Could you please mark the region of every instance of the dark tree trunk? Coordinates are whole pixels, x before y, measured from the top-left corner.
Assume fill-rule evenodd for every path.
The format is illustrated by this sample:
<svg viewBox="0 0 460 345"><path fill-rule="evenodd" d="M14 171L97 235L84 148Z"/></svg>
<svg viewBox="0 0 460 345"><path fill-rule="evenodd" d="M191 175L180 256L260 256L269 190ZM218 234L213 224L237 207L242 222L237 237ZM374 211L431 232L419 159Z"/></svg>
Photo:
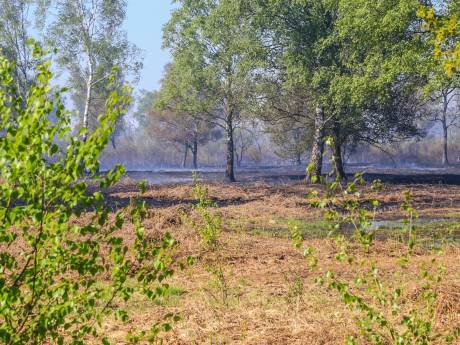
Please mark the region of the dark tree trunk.
<svg viewBox="0 0 460 345"><path fill-rule="evenodd" d="M448 166L449 165L448 152L448 129L446 124L444 122L443 124L443 157L442 162L444 166Z"/></svg>
<svg viewBox="0 0 460 345"><path fill-rule="evenodd" d="M192 151L193 155L193 166L195 170L198 169L198 141L195 139L194 138Z"/></svg>
<svg viewBox="0 0 460 345"><path fill-rule="evenodd" d="M301 155L302 154L298 153L296 159L296 164L297 166L301 166L302 162L301 159Z"/></svg>
<svg viewBox="0 0 460 345"><path fill-rule="evenodd" d="M322 166L324 147L324 112L322 108L317 108L316 112L315 121L315 129L313 141L313 145L311 153L310 161L307 170L306 181L314 183L319 182L321 177L322 171Z"/></svg>
<svg viewBox="0 0 460 345"><path fill-rule="evenodd" d="M185 147L184 155L182 163L182 168L185 168L186 167L188 152L189 148L188 144L185 144L184 149Z"/></svg>
<svg viewBox="0 0 460 345"><path fill-rule="evenodd" d="M231 112L226 118L226 132L227 150L225 178L228 182L234 182L236 181L234 173L234 149L233 122L233 118Z"/></svg>
<svg viewBox="0 0 460 345"><path fill-rule="evenodd" d="M443 151L442 164L445 166L449 165L448 152L448 131L447 118L448 102L448 98L446 94L444 94L443 97L443 110L441 122L442 122L443 136Z"/></svg>
<svg viewBox="0 0 460 345"><path fill-rule="evenodd" d="M334 169L334 173L337 180L346 180L346 176L343 164L342 150L342 146L340 138L339 131L338 127L334 127L334 131L332 149L332 157Z"/></svg>

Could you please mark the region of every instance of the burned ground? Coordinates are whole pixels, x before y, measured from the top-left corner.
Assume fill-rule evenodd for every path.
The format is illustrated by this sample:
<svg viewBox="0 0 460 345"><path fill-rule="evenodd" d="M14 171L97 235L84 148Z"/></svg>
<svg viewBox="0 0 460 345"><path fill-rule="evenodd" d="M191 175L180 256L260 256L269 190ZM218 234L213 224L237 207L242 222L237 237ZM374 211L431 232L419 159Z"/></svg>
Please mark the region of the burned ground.
<svg viewBox="0 0 460 345"><path fill-rule="evenodd" d="M223 215L223 227L218 254L205 249L190 222L195 216L192 207L195 202L191 195L192 185L177 185L151 186L143 197L150 209L145 224L147 232L153 235L169 231L179 244L177 256L180 261L191 255L195 259L193 265L183 270L178 269L171 282L171 295L152 304L140 298L126 306L133 316L129 323L108 322L106 327L111 339L118 344L123 344L131 328L150 325L167 312L178 312L182 318L169 333L163 335L165 344L344 344L349 335L359 335L354 319L358 314L344 306L336 293L314 282L314 278L330 269L346 280L351 280L357 272L355 268L336 261L337 245L328 235L328 226L322 218L322 211L309 205L308 196L312 189L323 187L292 183L278 185L263 183L245 183L230 185L212 183L208 185L210 198L218 205L215 211ZM418 303L420 291L420 272L436 257L446 269L444 279L436 287L439 297L436 303L437 317L433 325L434 329L460 326L460 252L458 244L453 240L446 244L442 256L424 246L417 247L411 266L400 268L399 263L407 244L389 236L380 238L373 247L371 255L377 264L387 287L399 283L404 287L402 308L408 310ZM413 185L387 185L382 192L363 191L363 195L377 198L381 203L377 216L378 220L399 220L403 214L400 205L404 199L404 192L409 189L420 217L420 228L427 237L434 236L437 232L456 233L460 227L460 186L430 185ZM315 248L319 261L317 271L313 272L308 269L308 262L292 244L287 223L296 220L306 239L303 244ZM128 179L106 192L113 209L126 204L137 194L135 185ZM223 264L223 274L220 278L211 272L217 255Z"/></svg>

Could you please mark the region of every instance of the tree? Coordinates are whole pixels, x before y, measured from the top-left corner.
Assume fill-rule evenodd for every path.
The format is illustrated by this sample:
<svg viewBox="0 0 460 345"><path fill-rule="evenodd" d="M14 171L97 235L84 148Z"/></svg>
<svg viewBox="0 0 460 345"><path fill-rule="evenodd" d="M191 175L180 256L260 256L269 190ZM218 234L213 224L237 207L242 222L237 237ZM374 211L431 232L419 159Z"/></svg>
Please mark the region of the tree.
<svg viewBox="0 0 460 345"><path fill-rule="evenodd" d="M430 80L427 87L427 91L431 108L429 112L431 115L431 121L441 124L442 134L442 163L445 167L449 165L449 150L448 146L449 130L453 127L458 125L459 117L458 107L454 105L458 103L458 90L459 82L457 73L453 73L450 77L445 74L444 70L440 70L440 65L431 69L431 71L439 73L430 76Z"/></svg>
<svg viewBox="0 0 460 345"><path fill-rule="evenodd" d="M51 44L58 48L58 64L65 70L69 77L73 100L79 110L82 126L85 130L83 138L85 141L92 127L96 126L96 117L107 98L107 91L108 79L116 65L117 69L117 79L120 84L130 76L135 80L142 66L142 61L139 49L129 42L125 33L121 28L126 15L126 0L50 0L47 6L54 6L56 16L49 26L48 31ZM117 125L121 123L119 118Z"/></svg>
<svg viewBox="0 0 460 345"><path fill-rule="evenodd" d="M137 97L136 102L137 104L136 109L133 114L134 119L138 122L140 129L143 129L148 124L149 118L149 114L154 108L155 102L157 97L155 91L140 90L140 95Z"/></svg>
<svg viewBox="0 0 460 345"><path fill-rule="evenodd" d="M203 145L212 140L217 140L220 136L220 131L216 130L216 127L209 123L204 121L197 117L189 114L181 114L170 110L156 111L152 108L149 112L149 116L147 128L149 133L154 133L157 137L162 139L167 142L174 144L178 144L179 149L183 149L184 157L183 155L182 167L185 168L187 163L188 151L192 153L193 168L198 170L198 160L199 146Z"/></svg>
<svg viewBox="0 0 460 345"><path fill-rule="evenodd" d="M205 121L211 122L224 130L226 134L226 179L231 182L235 181L234 166L234 130L245 110L253 99L250 86L254 75L256 59L260 45L251 21L253 17L248 14L250 3L242 0L179 0L170 20L164 28L164 47L170 49L173 57L172 71L164 83L163 99L180 99L181 109L199 115Z"/></svg>
<svg viewBox="0 0 460 345"><path fill-rule="evenodd" d="M417 73L416 68L422 46L420 38L416 33L419 26L416 18L417 2L413 0L387 0L383 1L357 0L352 2L343 0L327 1L276 1L260 1L262 17L262 29L271 37L264 41L272 56L271 60L284 89L308 90L305 96L314 112L314 131L311 157L308 169L308 178L313 181L320 179L325 136L331 137L333 163L338 178L345 178L341 156L342 146L349 142L364 140L376 142L392 139L392 135L408 136L414 133L414 113L403 111L409 108L406 102L412 100ZM404 116L394 117L393 112ZM394 94L400 95L395 101Z"/></svg>
<svg viewBox="0 0 460 345"><path fill-rule="evenodd" d="M260 17L258 22L260 29L268 38L264 39L265 46L269 54L270 67L267 72L270 81L274 75L283 95L294 91L305 92L304 99L309 99L309 108L315 110L310 114L314 119L313 141L307 180L317 181L321 175L324 146L325 128L332 116L325 113L325 104L327 104L328 84L324 77L325 71L329 68L333 68L333 57L336 53L327 51L321 46L332 33L334 28L333 23L337 16L337 1L295 1L287 0L279 1L265 0L259 2L260 10L256 12ZM281 113L287 114L292 113L287 109L281 109Z"/></svg>
<svg viewBox="0 0 460 345"><path fill-rule="evenodd" d="M449 164L448 149L448 134L450 127L457 125L458 117L458 111L451 104L458 101L458 97L460 57L459 29L460 25L458 20L458 16L460 8L460 2L454 0L447 2L447 6L437 11L435 6L426 6L421 8L418 13L425 21L425 26L429 31L428 38L433 47L431 55L428 59L427 69L426 74L429 81L425 91L431 103L435 108L432 120L441 124L442 131L443 149L442 162L445 166Z"/></svg>
<svg viewBox="0 0 460 345"><path fill-rule="evenodd" d="M33 72L37 62L32 55L32 50L28 42L31 38L31 29L30 16L33 8L34 0L0 0L0 52L10 60L15 62L14 70L13 74L17 90L17 94L21 96L25 104L26 92L29 86L34 79Z"/></svg>
<svg viewBox="0 0 460 345"><path fill-rule="evenodd" d="M315 114L311 107L311 103L307 91L300 89L288 89L275 80L270 79L263 86L264 101L258 115L268 124L267 131L271 136L273 142L277 147L275 153L279 158L288 159L300 166L303 158L307 158L309 151L312 146Z"/></svg>
<svg viewBox="0 0 460 345"><path fill-rule="evenodd" d="M336 73L331 84L331 98L337 113L333 130L339 135L353 143L362 142L378 145L396 141L404 140L420 133L416 122L420 115L420 107L423 102L420 90L425 81L424 76L420 69L426 62L427 45L421 34L421 23L416 14L419 4L416 0L388 0L376 2L367 0L357 0L352 3L342 0L339 4L340 16L336 24L334 43L340 47L340 73ZM335 144L341 140L333 134ZM333 159L339 158L337 153Z"/></svg>
<svg viewBox="0 0 460 345"><path fill-rule="evenodd" d="M242 166L243 161L245 158L248 152L252 147L256 146L260 153L261 150L257 140L259 130L257 127L257 122L253 121L243 121L236 127L234 132L235 140L235 150L236 164L238 168Z"/></svg>
<svg viewBox="0 0 460 345"><path fill-rule="evenodd" d="M38 60L36 83L27 89L28 101L24 108L21 97L16 96L13 64L0 55L0 130L6 134L0 137L0 173L2 181L0 185L0 326L0 341L4 344L81 344L98 340L105 344L109 343L102 324L111 314L121 321L129 321L129 315L118 301L128 301L139 293L152 301L168 291L164 280L172 274L171 264L174 242L168 234L157 241L147 240L142 222L146 212L141 203L133 202L128 209L117 212L113 217L109 217L110 209L100 191L89 192L87 180L102 188L110 187L120 179L124 170L120 165L103 176L95 174L99 167L98 157L107 144L118 115L126 111L130 101L129 88L113 84L98 126L85 142L70 134L70 116L61 101L62 91L52 92L50 64L37 44L33 56ZM170 328L169 324L154 324L151 330L143 330L138 340L143 340L143 334L151 339L155 338L159 330ZM126 222L133 223L128 229L122 225ZM17 117L14 125L10 120L13 114ZM129 240L123 234L132 231ZM110 83L115 82L115 77L109 77ZM58 138L65 145L58 145ZM49 120L52 112L55 120ZM138 336L135 329L133 338Z"/></svg>
<svg viewBox="0 0 460 345"><path fill-rule="evenodd" d="M308 152L311 146L311 134L309 131L295 123L285 122L278 126L273 126L269 129L274 143L277 147L275 153L278 157L292 161L298 166L302 166L302 160L306 158Z"/></svg>

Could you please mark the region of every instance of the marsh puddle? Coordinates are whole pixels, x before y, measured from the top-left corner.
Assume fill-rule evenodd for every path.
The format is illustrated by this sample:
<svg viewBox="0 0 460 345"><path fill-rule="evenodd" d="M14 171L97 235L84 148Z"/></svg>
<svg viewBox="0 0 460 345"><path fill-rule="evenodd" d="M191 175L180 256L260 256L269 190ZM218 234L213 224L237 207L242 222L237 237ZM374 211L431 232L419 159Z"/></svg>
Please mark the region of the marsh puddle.
<svg viewBox="0 0 460 345"><path fill-rule="evenodd" d="M406 226L403 220L375 220L371 225L370 230L389 229L401 229ZM435 219L419 218L412 223L416 226L427 226L446 225L450 225L457 224L457 222L451 219Z"/></svg>

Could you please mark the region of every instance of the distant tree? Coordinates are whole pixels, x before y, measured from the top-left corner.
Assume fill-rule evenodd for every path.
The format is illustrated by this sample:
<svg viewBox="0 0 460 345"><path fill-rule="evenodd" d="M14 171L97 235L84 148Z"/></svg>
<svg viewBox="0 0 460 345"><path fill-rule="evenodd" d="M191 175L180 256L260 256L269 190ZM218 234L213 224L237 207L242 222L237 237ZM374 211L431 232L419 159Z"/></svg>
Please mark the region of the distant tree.
<svg viewBox="0 0 460 345"><path fill-rule="evenodd" d="M271 139L276 146L275 153L278 157L289 160L300 166L302 164L302 160L307 158L312 147L315 115L315 113L311 108L310 98L305 90L293 88L289 89L281 85L275 80L270 79L263 87L262 93L264 97L263 107L259 111L259 117L263 119L267 125L266 131L270 134Z"/></svg>
<svg viewBox="0 0 460 345"><path fill-rule="evenodd" d="M0 0L0 53L5 56L11 61L15 62L13 75L18 95L22 97L23 102L25 102L26 96L26 92L34 77L34 71L37 61L33 56L31 46L27 43L31 38L31 29L32 25L31 20L34 2L33 0Z"/></svg>
<svg viewBox="0 0 460 345"><path fill-rule="evenodd" d="M257 148L260 152L260 146L258 143L259 130L255 121L242 121L235 129L234 133L235 139L235 150L236 166L241 167L244 160L252 148Z"/></svg>
<svg viewBox="0 0 460 345"><path fill-rule="evenodd" d="M429 30L428 38L433 48L428 60L426 74L429 81L425 91L432 106L432 115L431 119L441 125L442 131L443 150L442 161L443 165L449 165L448 143L449 129L454 126L458 125L459 115L459 108L453 104L458 103L458 94L460 83L460 23L458 15L460 14L460 2L456 0L446 2L445 6L437 7L433 5L422 7L417 14L425 20L425 27Z"/></svg>
<svg viewBox="0 0 460 345"><path fill-rule="evenodd" d="M442 133L442 163L445 167L449 165L449 148L448 144L449 140L449 132L451 128L459 125L460 116L458 104L459 100L459 87L460 85L457 73L453 73L449 78L439 67L433 67L432 71L442 72L430 76L430 80L427 88L430 108L428 112L431 115L430 120L441 125Z"/></svg>
<svg viewBox="0 0 460 345"><path fill-rule="evenodd" d="M199 150L199 146L207 143L212 140L218 140L221 136L220 131L213 125L189 114L181 114L170 110L158 111L150 109L148 123L146 127L148 133L165 142L171 143L177 146L183 153L182 168L186 167L188 155L189 150L192 154L193 169L198 169L199 165L198 158Z"/></svg>
<svg viewBox="0 0 460 345"><path fill-rule="evenodd" d="M283 124L271 127L270 130L271 136L274 143L276 145L275 154L282 159L287 159L294 163L298 166L302 166L302 161L307 158L307 155L311 147L311 134L305 128L301 127L297 124L293 124L285 121Z"/></svg>
<svg viewBox="0 0 460 345"><path fill-rule="evenodd" d="M134 119L138 122L140 129L144 129L147 124L149 120L149 115L154 107L157 96L155 91L141 90L140 89L140 93L136 100L136 108L133 114Z"/></svg>
<svg viewBox="0 0 460 345"><path fill-rule="evenodd" d="M243 113L253 99L250 86L254 75L259 44L255 36L257 32L250 21L254 18L248 13L250 2L241 0L178 0L171 19L164 28L164 47L171 51L173 58L173 72L166 78L163 95L165 99L181 99L181 108L189 113L199 114L206 121L216 124L226 132L226 179L231 182L235 181L234 166L234 131Z"/></svg>
<svg viewBox="0 0 460 345"><path fill-rule="evenodd" d="M74 102L80 113L82 126L85 130L82 140L86 140L91 127L96 126L97 117L107 98L107 90L108 78L117 65L117 80L121 83L130 76L135 81L142 67L142 58L139 49L128 41L126 33L122 29L122 25L125 19L127 2L123 0L50 0L42 3L47 7L55 9L56 17L46 18L50 23L48 27L48 36L51 44L58 48L58 63L68 76ZM118 128L122 123L119 118L117 125Z"/></svg>

